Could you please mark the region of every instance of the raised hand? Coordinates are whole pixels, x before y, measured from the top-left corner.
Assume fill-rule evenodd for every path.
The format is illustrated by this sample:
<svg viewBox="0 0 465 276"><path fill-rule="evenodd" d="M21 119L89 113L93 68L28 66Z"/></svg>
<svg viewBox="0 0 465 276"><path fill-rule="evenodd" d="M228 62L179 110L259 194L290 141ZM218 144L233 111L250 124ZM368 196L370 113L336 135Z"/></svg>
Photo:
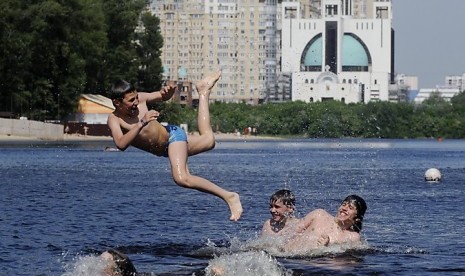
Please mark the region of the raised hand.
<svg viewBox="0 0 465 276"><path fill-rule="evenodd" d="M318 239L317 241L318 245L322 246L326 246L328 245L330 241L330 237L326 234L322 234Z"/></svg>
<svg viewBox="0 0 465 276"><path fill-rule="evenodd" d="M175 83L172 81L168 82L167 81L167 85L163 86L161 90L159 91L161 95L163 101L165 101L169 100L173 96L175 92L177 87Z"/></svg>

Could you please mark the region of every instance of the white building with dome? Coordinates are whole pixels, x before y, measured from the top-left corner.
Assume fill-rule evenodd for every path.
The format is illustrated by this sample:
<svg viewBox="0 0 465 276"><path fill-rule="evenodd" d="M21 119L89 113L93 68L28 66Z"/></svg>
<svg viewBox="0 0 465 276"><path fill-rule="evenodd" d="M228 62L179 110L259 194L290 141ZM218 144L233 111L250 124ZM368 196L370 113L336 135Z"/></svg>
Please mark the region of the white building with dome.
<svg viewBox="0 0 465 276"><path fill-rule="evenodd" d="M348 103L352 103L389 100L389 85L394 82L394 32L392 28L392 8L390 0L374 0L372 8L373 18L353 18L353 0L322 0L321 7L321 18L313 19L301 19L300 3L296 2L282 1L282 56L281 63L282 73L291 76L291 92L293 101L315 102L329 100L336 100Z"/></svg>

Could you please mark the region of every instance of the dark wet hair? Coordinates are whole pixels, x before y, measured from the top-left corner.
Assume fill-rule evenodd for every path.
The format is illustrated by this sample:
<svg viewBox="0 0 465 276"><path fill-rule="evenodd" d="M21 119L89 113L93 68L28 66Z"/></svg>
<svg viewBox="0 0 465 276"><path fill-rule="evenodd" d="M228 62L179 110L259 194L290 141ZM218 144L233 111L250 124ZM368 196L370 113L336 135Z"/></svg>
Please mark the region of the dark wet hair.
<svg viewBox="0 0 465 276"><path fill-rule="evenodd" d="M295 208L295 204L296 200L294 195L291 191L286 189L282 189L274 193L270 198L270 204L271 204L279 200L280 200L287 206L291 208Z"/></svg>
<svg viewBox="0 0 465 276"><path fill-rule="evenodd" d="M351 228L352 230L356 232L360 232L362 229L362 224L365 212L366 212L367 207L366 203L364 199L357 195L348 195L343 201L343 203L346 202L353 204L356 207L357 213L354 224Z"/></svg>
<svg viewBox="0 0 465 276"><path fill-rule="evenodd" d="M122 253L114 249L110 249L105 252L109 252L112 256L117 268L121 274L123 276L134 276L138 275L137 271L135 267L129 258L129 257Z"/></svg>
<svg viewBox="0 0 465 276"><path fill-rule="evenodd" d="M108 94L109 98L113 100L118 99L123 99L125 95L126 94L131 92L135 90L134 86L130 83L124 80L118 80L113 84L109 93Z"/></svg>

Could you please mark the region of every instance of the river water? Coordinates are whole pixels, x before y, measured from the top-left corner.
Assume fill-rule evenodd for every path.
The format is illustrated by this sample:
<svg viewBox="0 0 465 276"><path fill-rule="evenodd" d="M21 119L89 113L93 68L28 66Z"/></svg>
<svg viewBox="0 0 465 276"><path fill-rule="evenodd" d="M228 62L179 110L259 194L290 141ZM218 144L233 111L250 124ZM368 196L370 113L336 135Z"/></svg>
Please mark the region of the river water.
<svg viewBox="0 0 465 276"><path fill-rule="evenodd" d="M236 191L241 195L244 211L242 219L238 223L229 222L229 210L221 200L213 196L179 187L171 179L168 160L131 148L124 152L103 151L107 142L76 144L0 144L0 275L96 275L92 268L97 254L108 248L116 248L129 256L139 271L160 275L205 275L209 265L221 263L231 275L462 275L465 271L465 233L463 219L465 196L465 140L408 140L313 139L307 140L249 141L220 141L214 150L189 158L190 173L203 176L223 187ZM256 239L264 221L269 218L268 199L273 192L283 188L290 188L297 196L297 216L301 217L315 208L323 208L334 214L342 199L349 194L358 194L366 200L368 206L362 233L367 248L361 250L333 249L327 252L305 256L281 256L258 251L241 250L245 244ZM433 166L441 171L443 178L440 183L425 183L424 172Z"/></svg>

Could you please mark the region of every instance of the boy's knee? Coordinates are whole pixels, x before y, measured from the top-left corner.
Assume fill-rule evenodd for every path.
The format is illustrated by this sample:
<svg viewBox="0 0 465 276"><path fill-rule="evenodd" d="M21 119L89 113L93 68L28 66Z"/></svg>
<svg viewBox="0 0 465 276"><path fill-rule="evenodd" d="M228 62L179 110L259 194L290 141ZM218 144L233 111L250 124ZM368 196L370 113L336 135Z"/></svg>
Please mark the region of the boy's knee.
<svg viewBox="0 0 465 276"><path fill-rule="evenodd" d="M208 135L205 140L205 148L208 150L214 149L216 145L216 142L215 137L213 133L212 133Z"/></svg>
<svg viewBox="0 0 465 276"><path fill-rule="evenodd" d="M216 142L214 138L212 141L211 140L207 147L209 149L207 150L211 150L215 148L216 144Z"/></svg>
<svg viewBox="0 0 465 276"><path fill-rule="evenodd" d="M177 176L173 176L173 179L176 184L182 187L189 188L191 188L191 185L186 175L182 176L178 175Z"/></svg>

